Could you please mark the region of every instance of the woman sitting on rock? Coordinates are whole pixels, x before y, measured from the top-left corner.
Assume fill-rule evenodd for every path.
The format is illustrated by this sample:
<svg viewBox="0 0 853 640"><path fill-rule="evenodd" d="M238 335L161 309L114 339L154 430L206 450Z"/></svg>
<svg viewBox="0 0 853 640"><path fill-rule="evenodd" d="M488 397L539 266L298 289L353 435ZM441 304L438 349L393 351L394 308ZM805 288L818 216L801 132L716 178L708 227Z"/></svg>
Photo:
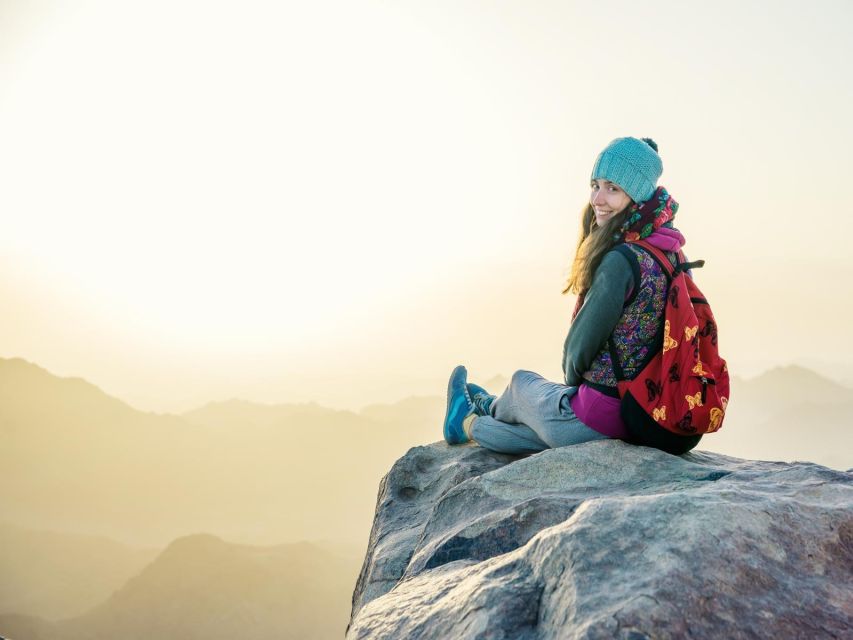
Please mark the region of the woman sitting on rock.
<svg viewBox="0 0 853 640"><path fill-rule="evenodd" d="M620 413L620 401L610 349L614 348L625 379L630 380L653 352L660 350L664 309L667 298L667 277L660 265L642 248L631 243L641 239L661 250L674 266L685 240L672 223L678 206L665 189L656 185L663 168L654 140L626 137L613 140L598 156L592 170L590 200L582 214L580 235L573 265L565 291L579 295L564 348L563 359L564 384L552 383L536 373L521 370L514 373L506 391L498 398L475 384L467 383L465 366L456 366L449 380L444 436L449 445L472 441L500 453L524 454L606 438L632 439ZM687 451L698 443L701 435L686 436L666 432L661 436L666 442L662 448L676 452Z"/></svg>

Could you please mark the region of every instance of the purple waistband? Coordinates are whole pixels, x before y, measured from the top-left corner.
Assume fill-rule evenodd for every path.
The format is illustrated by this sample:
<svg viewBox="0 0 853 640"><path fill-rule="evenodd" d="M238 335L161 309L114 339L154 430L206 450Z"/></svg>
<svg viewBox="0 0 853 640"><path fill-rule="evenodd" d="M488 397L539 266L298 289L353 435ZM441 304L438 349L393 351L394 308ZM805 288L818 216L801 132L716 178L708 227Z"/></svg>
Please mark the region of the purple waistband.
<svg viewBox="0 0 853 640"><path fill-rule="evenodd" d="M609 396L596 390L585 384L581 384L576 394L571 398L570 405L577 418L587 426L603 434L613 438L628 439L628 434L626 426L620 415L620 399Z"/></svg>

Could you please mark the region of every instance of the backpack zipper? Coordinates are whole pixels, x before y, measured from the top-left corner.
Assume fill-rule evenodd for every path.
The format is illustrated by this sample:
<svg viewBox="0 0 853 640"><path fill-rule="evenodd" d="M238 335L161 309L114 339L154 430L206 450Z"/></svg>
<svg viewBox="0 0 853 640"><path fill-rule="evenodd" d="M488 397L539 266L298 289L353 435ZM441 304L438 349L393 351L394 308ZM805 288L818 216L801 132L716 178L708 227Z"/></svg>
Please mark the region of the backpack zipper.
<svg viewBox="0 0 853 640"><path fill-rule="evenodd" d="M708 384L716 384L715 380L702 376L700 379L702 383L702 392L701 399L703 405L706 401L706 393Z"/></svg>

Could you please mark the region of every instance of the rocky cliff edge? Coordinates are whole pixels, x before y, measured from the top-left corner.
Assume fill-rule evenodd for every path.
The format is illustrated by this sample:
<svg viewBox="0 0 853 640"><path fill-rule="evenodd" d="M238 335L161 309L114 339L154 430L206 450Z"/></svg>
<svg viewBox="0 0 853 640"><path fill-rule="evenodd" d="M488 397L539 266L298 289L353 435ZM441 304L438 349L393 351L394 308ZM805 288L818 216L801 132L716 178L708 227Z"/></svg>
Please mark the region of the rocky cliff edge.
<svg viewBox="0 0 853 640"><path fill-rule="evenodd" d="M694 452L679 456L611 440L549 450L522 459L496 454L475 445L451 447L441 443L411 449L382 480L367 554L355 590L348 639L547 638L851 638L853 630L853 475L806 462L786 463L743 460L712 453Z"/></svg>

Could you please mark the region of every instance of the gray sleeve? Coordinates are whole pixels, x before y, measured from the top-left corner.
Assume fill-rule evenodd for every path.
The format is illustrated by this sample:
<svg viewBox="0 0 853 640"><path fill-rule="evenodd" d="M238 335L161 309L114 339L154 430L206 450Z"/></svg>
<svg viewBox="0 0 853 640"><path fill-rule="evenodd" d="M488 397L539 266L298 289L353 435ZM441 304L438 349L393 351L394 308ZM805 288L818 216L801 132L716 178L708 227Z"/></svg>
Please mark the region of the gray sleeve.
<svg viewBox="0 0 853 640"><path fill-rule="evenodd" d="M566 385L573 386L580 384L582 375L590 368L596 356L604 346L621 317L625 300L633 285L633 271L626 257L618 251L610 250L604 257L594 275L592 284L586 296L582 307L572 323L564 344L563 355L563 369Z"/></svg>

